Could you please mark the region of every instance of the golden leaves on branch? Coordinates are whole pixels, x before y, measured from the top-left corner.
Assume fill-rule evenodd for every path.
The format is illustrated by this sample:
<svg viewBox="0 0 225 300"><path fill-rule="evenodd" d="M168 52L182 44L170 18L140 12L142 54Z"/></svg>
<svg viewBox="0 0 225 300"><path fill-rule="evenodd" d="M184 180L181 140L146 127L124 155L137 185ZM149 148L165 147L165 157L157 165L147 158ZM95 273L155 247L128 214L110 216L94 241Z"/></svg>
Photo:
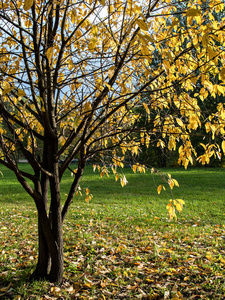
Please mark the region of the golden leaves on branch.
<svg viewBox="0 0 225 300"><path fill-rule="evenodd" d="M88 204L89 202L93 197L92 193L91 195L90 192L89 188L86 188L85 190L86 196L85 200Z"/></svg>
<svg viewBox="0 0 225 300"><path fill-rule="evenodd" d="M170 199L168 204L166 208L167 208L169 219L171 222L174 218L176 220L177 218L176 213L176 209L178 212L182 212L183 206L185 202L184 200L180 199ZM179 187L179 184L177 180L171 177L171 174L161 174L157 171L156 171L161 177L164 182L167 183L171 191L175 186ZM157 191L159 195L160 194L162 190L166 190L165 186L162 184L161 184L157 187ZM152 173L156 172L155 171L153 168Z"/></svg>
<svg viewBox="0 0 225 300"><path fill-rule="evenodd" d="M120 182L122 187L125 187L123 186L127 185L128 182L125 176L125 174L121 179L120 177Z"/></svg>
<svg viewBox="0 0 225 300"><path fill-rule="evenodd" d="M176 213L176 209L178 212L182 212L183 208L183 206L185 203L185 201L181 199L170 199L170 200L167 206L168 216L169 214L169 219L171 222L174 218L176 220L177 218Z"/></svg>
<svg viewBox="0 0 225 300"><path fill-rule="evenodd" d="M146 171L146 166L144 165L140 165L138 162L136 165L135 163L132 167L133 172L136 173L136 172L145 173Z"/></svg>
<svg viewBox="0 0 225 300"><path fill-rule="evenodd" d="M2 92L2 96L3 96L11 92L14 88L15 87L8 87L10 88L5 88Z"/></svg>
<svg viewBox="0 0 225 300"><path fill-rule="evenodd" d="M216 158L221 159L222 155L220 148L220 147L217 143L213 144L208 144L206 145L202 143L199 144L204 148L204 154L198 157L197 160L198 161L204 165L210 163L210 159L213 155L215 159ZM223 146L224 147L225 145L222 141L221 147L224 152Z"/></svg>
<svg viewBox="0 0 225 300"><path fill-rule="evenodd" d="M141 19L137 19L137 22L136 20L138 27L139 25L140 29L145 30L143 31L148 31L148 24L144 21L146 20Z"/></svg>

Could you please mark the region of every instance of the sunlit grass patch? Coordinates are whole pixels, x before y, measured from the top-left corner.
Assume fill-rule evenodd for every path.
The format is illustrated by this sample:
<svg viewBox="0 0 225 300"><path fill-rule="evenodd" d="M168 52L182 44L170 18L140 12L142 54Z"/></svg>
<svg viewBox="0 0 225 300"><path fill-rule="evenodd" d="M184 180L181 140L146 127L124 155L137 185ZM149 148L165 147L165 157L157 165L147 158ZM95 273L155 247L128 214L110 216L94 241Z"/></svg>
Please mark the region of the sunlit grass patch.
<svg viewBox="0 0 225 300"><path fill-rule="evenodd" d="M44 281L29 283L27 280L35 265L37 258L37 214L33 202L23 191L10 173L3 171L4 176L0 181L0 204L0 295L2 299L137 299L155 299L176 297L180 299L189 299L193 296L208 299L225 299L225 279L224 214L224 190L223 185L225 174L222 169L192 169L185 171L181 169L167 170L172 176L178 180L180 187L173 190L173 195L167 190L158 195L156 189L161 180L150 173L142 174L134 174L128 169L124 170L129 184L123 188L111 177L99 178L99 174L93 173L90 166L86 172L80 185L84 189L88 187L94 196L88 205L84 200L86 195L75 197L64 226L65 266L64 281L61 286L56 286ZM178 222L169 222L166 209L167 202L172 196L184 199L185 205L182 213L178 215ZM72 179L68 172L62 183L62 198L67 192ZM12 184L13 188L8 188Z"/></svg>

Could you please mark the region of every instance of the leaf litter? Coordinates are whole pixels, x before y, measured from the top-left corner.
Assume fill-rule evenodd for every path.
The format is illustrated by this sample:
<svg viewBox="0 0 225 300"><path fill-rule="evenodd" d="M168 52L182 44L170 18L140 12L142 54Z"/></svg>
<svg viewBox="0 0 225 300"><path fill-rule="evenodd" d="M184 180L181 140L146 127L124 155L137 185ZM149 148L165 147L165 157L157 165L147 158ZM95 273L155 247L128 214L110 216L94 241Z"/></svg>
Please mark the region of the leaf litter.
<svg viewBox="0 0 225 300"><path fill-rule="evenodd" d="M97 212L91 210L91 219L87 219L81 211L82 219L73 220L74 212L64 226L65 236L65 269L63 285L59 286L46 282L38 283L31 283L27 281L29 275L32 271L37 259L37 243L36 239L37 229L34 221L35 215L31 210L26 212L26 219L22 213L15 210L0 222L0 295L1 299L117 299L225 299L225 262L224 225L212 225L190 224L185 222L173 223L167 223L159 218L155 218L151 221L147 219L138 224L133 217L123 221L101 216ZM24 232L24 218L27 226Z"/></svg>

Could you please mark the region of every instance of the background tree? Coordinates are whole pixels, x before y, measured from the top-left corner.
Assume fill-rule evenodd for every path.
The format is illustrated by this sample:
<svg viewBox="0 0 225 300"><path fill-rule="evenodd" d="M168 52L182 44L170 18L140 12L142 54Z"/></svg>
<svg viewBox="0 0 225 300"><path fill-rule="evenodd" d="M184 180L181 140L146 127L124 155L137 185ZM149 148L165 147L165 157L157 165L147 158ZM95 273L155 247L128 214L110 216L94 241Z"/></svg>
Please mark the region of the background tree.
<svg viewBox="0 0 225 300"><path fill-rule="evenodd" d="M222 83L225 79L224 69L219 70L219 63L223 65L223 49L222 45L224 38L223 26L216 21L205 24L205 12L201 13L198 2L191 2L183 12L187 17L187 28L178 27L173 12L176 4L169 1L146 1L143 7L139 1L124 0L64 1L15 0L0 3L0 69L1 81L0 114L2 126L0 130L1 163L13 171L23 187L34 200L38 212L39 253L37 266L32 278L47 278L55 282L61 282L63 277L63 248L62 225L78 186L88 159L98 156L103 160L111 157L111 168L117 179L119 178L123 187L126 183L126 178L117 174L117 167L122 166L126 152L137 156L141 144L151 145L151 137L158 131L168 138L168 149L175 149L178 141L183 143L179 150L180 161L186 168L194 152L189 136L192 130L196 130L200 125L200 108L195 98L189 95L198 80L202 81L207 89L214 93L214 86L208 74L218 74ZM64 173L76 156L78 164L66 201L62 203L60 193L60 183ZM216 115L212 116L206 127L214 134L219 130L223 136L224 131L222 123L225 116L222 103ZM152 122L153 126L149 132L145 124L140 128L138 107L145 107L148 122ZM33 172L27 173L20 168L16 154L18 149L31 166ZM176 107L177 115L171 115L169 110L163 116L161 112L172 104ZM209 1L209 8L223 10L225 6L214 1ZM145 80L134 81L134 75L141 70L145 72ZM141 100L141 94L148 90L149 99L145 104ZM218 84L217 90L224 94L225 88ZM103 164L101 175L107 174L108 170ZM133 165L134 171L144 169L139 165ZM149 68L154 58L157 62L154 68ZM182 93L177 94L176 87L182 86ZM189 41L185 48L183 43L185 39ZM91 196L87 189L87 202ZM151 110L156 116L151 120Z"/></svg>

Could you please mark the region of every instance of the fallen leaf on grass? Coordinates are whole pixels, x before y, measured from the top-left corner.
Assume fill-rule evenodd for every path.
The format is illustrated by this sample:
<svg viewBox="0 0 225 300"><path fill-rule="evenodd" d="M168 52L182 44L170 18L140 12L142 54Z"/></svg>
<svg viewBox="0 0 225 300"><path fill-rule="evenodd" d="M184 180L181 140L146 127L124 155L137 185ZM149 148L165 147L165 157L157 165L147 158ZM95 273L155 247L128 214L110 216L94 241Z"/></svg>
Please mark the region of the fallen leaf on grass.
<svg viewBox="0 0 225 300"><path fill-rule="evenodd" d="M74 290L73 286L69 286L66 290L69 294L70 293L74 292Z"/></svg>
<svg viewBox="0 0 225 300"><path fill-rule="evenodd" d="M57 293L61 292L61 289L59 287L55 286L51 287L51 293Z"/></svg>
<svg viewBox="0 0 225 300"><path fill-rule="evenodd" d="M11 281L7 287L0 288L0 292L7 292L9 289L11 285Z"/></svg>

